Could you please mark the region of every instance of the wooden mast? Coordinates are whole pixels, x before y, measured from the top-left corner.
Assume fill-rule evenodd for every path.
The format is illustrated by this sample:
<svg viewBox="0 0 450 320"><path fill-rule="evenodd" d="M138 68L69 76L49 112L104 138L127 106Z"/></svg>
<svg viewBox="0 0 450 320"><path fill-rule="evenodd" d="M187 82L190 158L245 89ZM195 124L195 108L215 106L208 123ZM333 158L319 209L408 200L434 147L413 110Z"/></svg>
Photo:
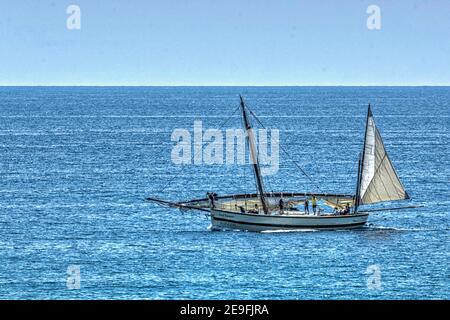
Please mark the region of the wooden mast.
<svg viewBox="0 0 450 320"><path fill-rule="evenodd" d="M254 135L253 130L249 121L244 102L242 96L240 96L240 104L243 118L244 128L247 134L247 141L252 162L253 172L254 170L255 179L257 190L259 194L261 203L265 214L269 214L269 212L264 191L263 180L260 169Z"/></svg>
<svg viewBox="0 0 450 320"><path fill-rule="evenodd" d="M366 145L367 133L369 121L369 119L372 115L371 108L369 102L366 120L366 124L364 137L364 141L363 145L362 154L359 161L358 170L357 188L356 192L355 207L354 211L357 212L358 207L360 202L360 189L361 185L362 173L364 168L365 152Z"/></svg>
<svg viewBox="0 0 450 320"><path fill-rule="evenodd" d="M357 177L356 192L354 202L354 213L356 213L358 208L359 202L360 190L359 192L360 187L361 171L362 158L362 154L360 153L358 161L358 172Z"/></svg>

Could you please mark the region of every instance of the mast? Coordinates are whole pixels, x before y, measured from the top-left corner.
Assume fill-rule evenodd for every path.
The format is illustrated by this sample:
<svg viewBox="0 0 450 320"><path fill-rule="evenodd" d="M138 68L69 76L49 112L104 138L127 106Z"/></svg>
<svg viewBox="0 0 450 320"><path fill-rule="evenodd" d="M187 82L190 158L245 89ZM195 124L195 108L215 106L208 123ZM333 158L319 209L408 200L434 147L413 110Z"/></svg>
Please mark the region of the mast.
<svg viewBox="0 0 450 320"><path fill-rule="evenodd" d="M244 102L242 96L240 96L240 103L244 125L244 129L246 130L247 134L247 141L249 148L250 154L252 161L252 167L254 172L256 185L260 198L261 203L265 214L269 214L269 212L265 196L263 181L258 160L257 152L253 130L249 121Z"/></svg>
<svg viewBox="0 0 450 320"><path fill-rule="evenodd" d="M356 213L359 205L359 201L360 193L359 189L360 189L361 170L361 162L362 154L360 153L358 161L358 166L357 181L355 198L354 203L354 213Z"/></svg>
<svg viewBox="0 0 450 320"><path fill-rule="evenodd" d="M368 109L366 118L366 122L364 138L363 146L362 150L362 154L360 157L358 167L358 172L357 187L356 194L355 207L354 211L356 212L360 202L360 191L361 183L363 168L364 168L365 152L367 136L368 125L369 123L369 119L372 115L370 104L370 103L368 105Z"/></svg>

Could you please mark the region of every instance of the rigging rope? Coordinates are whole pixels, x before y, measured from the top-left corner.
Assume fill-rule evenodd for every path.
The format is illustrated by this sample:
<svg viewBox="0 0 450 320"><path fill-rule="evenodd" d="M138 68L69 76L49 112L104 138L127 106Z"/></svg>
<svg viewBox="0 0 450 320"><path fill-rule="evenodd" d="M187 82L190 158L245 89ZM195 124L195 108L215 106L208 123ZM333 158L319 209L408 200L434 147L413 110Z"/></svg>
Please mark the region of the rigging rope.
<svg viewBox="0 0 450 320"><path fill-rule="evenodd" d="M313 180L311 176L307 174L303 168L295 161L281 144L279 146L281 150L285 153L291 162L296 166L298 170L300 170L303 175L306 176L316 189L322 192L322 191L317 182ZM157 192L161 193L165 191L165 190L174 179L179 176L179 174L183 171L184 167L181 166L181 170L175 175L167 181L168 182ZM240 106L238 106L229 117L222 122L218 130L220 130L233 118L236 113L240 108ZM260 126L264 129L266 129L263 124L253 111L249 108L246 103L246 106L250 113ZM203 151L203 147L206 142L202 142L201 148L193 155L195 159L199 153ZM270 188L272 187L270 181L267 181ZM245 176L248 174L244 171Z"/></svg>
<svg viewBox="0 0 450 320"><path fill-rule="evenodd" d="M282 151L288 156L289 160L291 160L298 169L308 178L315 188L321 192L322 192L321 188L319 186L316 181L313 180L311 176L308 175L305 171L290 155L280 143L279 146ZM253 111L247 105L247 109L248 109L250 113L259 124L265 129L267 129L265 127Z"/></svg>
<svg viewBox="0 0 450 320"><path fill-rule="evenodd" d="M179 166L181 167L181 171L179 171L177 175L175 175L171 178L168 181L163 187L162 189L157 192L162 193L175 178L179 176L179 174L183 171L184 167L183 166ZM239 109L240 107L239 105L233 112L230 117L229 117L223 121L218 130L221 130L235 114ZM204 142L202 141L201 147L194 155L194 159L198 156L200 152L203 152L203 147L206 142Z"/></svg>

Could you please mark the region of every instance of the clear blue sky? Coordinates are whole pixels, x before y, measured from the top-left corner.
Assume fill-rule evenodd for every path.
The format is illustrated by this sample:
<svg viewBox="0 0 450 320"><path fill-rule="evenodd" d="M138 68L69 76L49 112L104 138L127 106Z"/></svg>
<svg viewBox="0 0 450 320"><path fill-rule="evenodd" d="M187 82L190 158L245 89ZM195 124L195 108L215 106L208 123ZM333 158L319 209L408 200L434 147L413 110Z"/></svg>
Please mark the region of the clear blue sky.
<svg viewBox="0 0 450 320"><path fill-rule="evenodd" d="M450 85L450 0L395 0L387 1L371 0L325 1L281 0L277 1L251 0L70 0L0 0L0 85ZM75 3L81 7L81 30L67 30L66 25L66 7ZM367 30L367 6L377 4L381 10L381 30Z"/></svg>

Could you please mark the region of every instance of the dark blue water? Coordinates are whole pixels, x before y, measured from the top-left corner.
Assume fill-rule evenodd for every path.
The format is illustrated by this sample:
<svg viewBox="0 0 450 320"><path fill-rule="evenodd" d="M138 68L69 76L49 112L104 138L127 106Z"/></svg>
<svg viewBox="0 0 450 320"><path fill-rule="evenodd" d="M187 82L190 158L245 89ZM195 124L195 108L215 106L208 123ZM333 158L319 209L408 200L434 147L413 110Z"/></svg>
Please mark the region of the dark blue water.
<svg viewBox="0 0 450 320"><path fill-rule="evenodd" d="M450 88L419 87L337 88L4 88L0 93L0 298L24 299L135 298L164 299L186 298L281 299L368 299L450 298L449 249L450 162L449 151ZM413 199L409 204L424 204L426 208L381 212L371 216L367 227L360 231L267 233L227 232L208 232L209 221L202 215L158 207L143 201L144 196L157 195L170 199L203 197L207 190L221 194L253 191L253 175L246 166L202 165L178 167L171 162L171 133L176 128L192 129L194 120L202 119L204 128L218 128L237 107L239 93L243 94L247 102L268 128L279 128L282 144L314 180L313 185L281 154L279 174L266 180L267 189L293 191L316 191L314 184L318 183L322 191L354 193L357 159L362 144L366 107L370 102L387 149L407 190ZM79 265L81 273L80 289L67 289L67 270L70 265ZM379 287L368 287L366 269L375 264L380 271ZM226 128L240 128L240 119L235 116L226 124Z"/></svg>

